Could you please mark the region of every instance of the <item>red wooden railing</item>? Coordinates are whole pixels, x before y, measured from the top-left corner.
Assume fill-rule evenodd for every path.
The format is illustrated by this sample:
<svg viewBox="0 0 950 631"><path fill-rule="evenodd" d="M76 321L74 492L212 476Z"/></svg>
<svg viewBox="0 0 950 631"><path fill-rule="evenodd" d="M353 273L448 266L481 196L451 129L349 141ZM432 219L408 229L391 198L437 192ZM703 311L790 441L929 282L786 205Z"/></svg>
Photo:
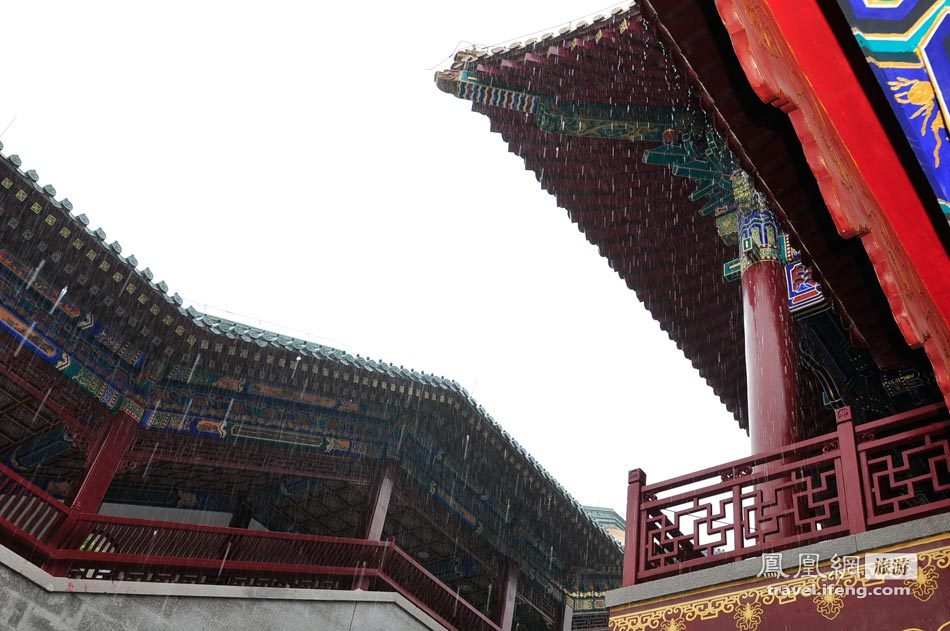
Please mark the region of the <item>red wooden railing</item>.
<svg viewBox="0 0 950 631"><path fill-rule="evenodd" d="M655 484L646 485L646 475L640 470L631 471L628 482L628 508L623 585L628 585L752 556L863 531L867 529L950 510L950 419L943 404L937 404L855 427L847 410L841 410L836 432Z"/></svg>
<svg viewBox="0 0 950 631"><path fill-rule="evenodd" d="M77 578L156 582L277 587L347 589L359 588L398 592L445 627L458 630L496 631L500 628L393 543L196 525L82 514L67 507L8 468L0 465L0 542L55 575Z"/></svg>

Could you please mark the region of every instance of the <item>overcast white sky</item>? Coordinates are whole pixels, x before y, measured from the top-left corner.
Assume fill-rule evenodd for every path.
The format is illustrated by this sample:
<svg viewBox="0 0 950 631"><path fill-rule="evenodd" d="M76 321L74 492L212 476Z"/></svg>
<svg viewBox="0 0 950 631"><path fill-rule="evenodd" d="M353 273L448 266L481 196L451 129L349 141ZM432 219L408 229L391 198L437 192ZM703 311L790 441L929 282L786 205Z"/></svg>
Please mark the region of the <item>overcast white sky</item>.
<svg viewBox="0 0 950 631"><path fill-rule="evenodd" d="M296 2L5 2L0 34L6 55L0 113L4 154L16 153L92 221L195 307L457 380L582 503L610 506L624 514L627 470L641 466L653 482L748 454L748 439L705 383L603 259L479 115L433 86L432 70L461 40L488 45L552 27L606 8L601 0L327 4Z"/></svg>

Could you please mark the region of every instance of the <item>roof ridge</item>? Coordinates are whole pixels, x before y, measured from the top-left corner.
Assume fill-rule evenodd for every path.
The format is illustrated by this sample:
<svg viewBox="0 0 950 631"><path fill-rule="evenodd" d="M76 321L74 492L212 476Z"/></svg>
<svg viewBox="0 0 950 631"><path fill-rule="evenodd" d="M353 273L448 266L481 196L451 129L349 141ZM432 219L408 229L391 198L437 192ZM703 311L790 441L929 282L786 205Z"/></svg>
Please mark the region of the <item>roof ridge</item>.
<svg viewBox="0 0 950 631"><path fill-rule="evenodd" d="M548 45L552 40L563 39L568 36L579 36L582 32L586 32L605 25L613 19L625 14L632 16L641 14L637 1L625 1L563 23L569 25L558 29L556 33L544 29L486 46L473 45L470 49L457 50L453 57L452 69L460 68L462 63L489 58L508 52L525 49L532 49L540 45Z"/></svg>

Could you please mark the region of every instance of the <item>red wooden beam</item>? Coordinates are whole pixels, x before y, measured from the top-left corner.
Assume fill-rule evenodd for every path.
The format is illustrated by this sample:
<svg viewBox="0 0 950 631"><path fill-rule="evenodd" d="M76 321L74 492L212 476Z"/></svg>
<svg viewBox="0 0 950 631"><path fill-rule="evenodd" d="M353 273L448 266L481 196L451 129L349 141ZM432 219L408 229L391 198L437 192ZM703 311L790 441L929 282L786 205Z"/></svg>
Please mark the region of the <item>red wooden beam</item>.
<svg viewBox="0 0 950 631"><path fill-rule="evenodd" d="M117 471L119 465L127 454L137 427L135 420L119 411L103 424L99 441L87 455L85 474L71 502L71 506L78 511L96 514L100 508L104 497Z"/></svg>
<svg viewBox="0 0 950 631"><path fill-rule="evenodd" d="M46 399L45 407L55 414L73 430L87 436L91 434L90 430L84 425L71 413L64 407L49 397L45 397ZM12 382L18 387L27 392L31 396L38 401L44 400L44 393L37 387L20 376L5 364L0 363L0 375Z"/></svg>

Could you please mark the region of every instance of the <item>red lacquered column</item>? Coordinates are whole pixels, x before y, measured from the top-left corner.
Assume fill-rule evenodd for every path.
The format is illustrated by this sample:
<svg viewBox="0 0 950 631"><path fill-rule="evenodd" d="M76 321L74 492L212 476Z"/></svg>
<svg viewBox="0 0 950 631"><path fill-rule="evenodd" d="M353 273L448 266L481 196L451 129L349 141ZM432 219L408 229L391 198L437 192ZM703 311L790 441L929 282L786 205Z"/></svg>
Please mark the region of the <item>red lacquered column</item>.
<svg viewBox="0 0 950 631"><path fill-rule="evenodd" d="M788 305L784 267L780 261L764 260L750 265L742 272L742 288L744 320L749 429L753 454L780 448L798 441L797 407L797 366L794 331Z"/></svg>
<svg viewBox="0 0 950 631"><path fill-rule="evenodd" d="M134 437L137 421L130 416L120 411L105 422L100 439L87 454L85 475L71 503L72 507L81 512L94 514L98 513L105 495L119 466L127 453Z"/></svg>
<svg viewBox="0 0 950 631"><path fill-rule="evenodd" d="M799 439L798 386L795 333L788 304L788 293L780 241L781 230L763 198L753 190L747 174L739 172L733 174L733 189L739 208L739 236L747 385L748 419L753 455L792 445ZM778 477L757 485L759 500L756 523L759 542L786 538L794 535L796 519L791 488L784 487L785 477ZM767 464L756 471L769 470Z"/></svg>
<svg viewBox="0 0 950 631"><path fill-rule="evenodd" d="M733 192L739 208L738 240L740 248L741 282L742 287L749 429L753 454L778 448L794 443L798 437L798 426L796 340L788 303L788 293L780 241L781 230L763 198L753 188L749 177L743 170L732 174Z"/></svg>

